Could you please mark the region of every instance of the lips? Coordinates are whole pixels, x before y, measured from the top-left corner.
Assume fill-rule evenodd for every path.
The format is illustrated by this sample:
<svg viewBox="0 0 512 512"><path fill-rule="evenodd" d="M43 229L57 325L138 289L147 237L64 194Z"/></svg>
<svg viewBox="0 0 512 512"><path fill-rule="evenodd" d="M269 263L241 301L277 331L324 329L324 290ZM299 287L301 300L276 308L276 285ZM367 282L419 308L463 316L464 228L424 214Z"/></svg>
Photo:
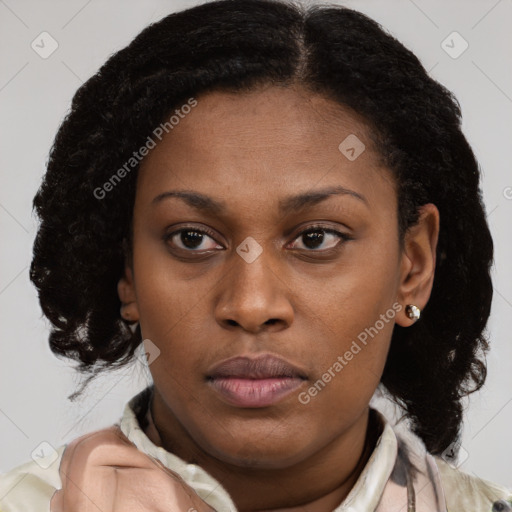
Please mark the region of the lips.
<svg viewBox="0 0 512 512"><path fill-rule="evenodd" d="M307 378L305 371L282 358L267 354L256 358L241 356L226 360L214 366L207 374L207 381L210 386L223 401L233 406L249 408L266 407L278 402L301 386Z"/></svg>
<svg viewBox="0 0 512 512"><path fill-rule="evenodd" d="M270 355L266 355L255 358L244 357L240 356L229 359L215 366L208 373L208 377L214 378L225 377L235 377L249 379L260 379L282 377L289 377L306 378L305 372L284 359Z"/></svg>

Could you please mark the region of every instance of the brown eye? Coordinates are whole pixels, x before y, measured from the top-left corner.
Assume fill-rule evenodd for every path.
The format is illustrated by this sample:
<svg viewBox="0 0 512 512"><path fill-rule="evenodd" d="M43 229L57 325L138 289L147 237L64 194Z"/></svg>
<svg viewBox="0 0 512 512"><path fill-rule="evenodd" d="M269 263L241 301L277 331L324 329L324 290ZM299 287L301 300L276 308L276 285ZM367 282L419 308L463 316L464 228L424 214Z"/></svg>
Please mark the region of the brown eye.
<svg viewBox="0 0 512 512"><path fill-rule="evenodd" d="M320 252L323 250L329 250L337 247L352 238L350 236L332 229L320 226L312 226L306 230L302 231L295 240L300 240L303 247L295 247L295 249L303 249L311 251Z"/></svg>
<svg viewBox="0 0 512 512"><path fill-rule="evenodd" d="M166 235L165 238L166 243L177 249L190 252L199 252L213 250L221 246L213 239L213 233L195 228L182 228Z"/></svg>

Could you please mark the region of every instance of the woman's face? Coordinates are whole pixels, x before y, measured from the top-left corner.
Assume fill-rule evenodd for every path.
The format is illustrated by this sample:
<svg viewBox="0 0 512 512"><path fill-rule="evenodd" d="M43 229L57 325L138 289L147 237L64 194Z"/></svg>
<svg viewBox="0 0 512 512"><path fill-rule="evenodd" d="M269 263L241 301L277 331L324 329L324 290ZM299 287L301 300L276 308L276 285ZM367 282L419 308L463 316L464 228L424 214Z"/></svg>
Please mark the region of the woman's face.
<svg viewBox="0 0 512 512"><path fill-rule="evenodd" d="M383 372L395 321L406 327L412 323L403 312L407 303L425 306L432 284L436 231L420 228L409 252L399 250L396 189L391 173L380 164L362 120L334 102L300 89L270 87L243 94L211 93L197 98L197 103L147 155L140 167L133 218L133 267L127 267L120 298L132 298L150 356L159 416L174 420L201 451L227 463L248 467L285 468L327 448L333 440L364 425L369 403ZM262 356L274 356L285 360L284 365L270 360L244 364ZM235 357L244 358L215 371L218 364ZM186 191L190 198L171 194Z"/></svg>

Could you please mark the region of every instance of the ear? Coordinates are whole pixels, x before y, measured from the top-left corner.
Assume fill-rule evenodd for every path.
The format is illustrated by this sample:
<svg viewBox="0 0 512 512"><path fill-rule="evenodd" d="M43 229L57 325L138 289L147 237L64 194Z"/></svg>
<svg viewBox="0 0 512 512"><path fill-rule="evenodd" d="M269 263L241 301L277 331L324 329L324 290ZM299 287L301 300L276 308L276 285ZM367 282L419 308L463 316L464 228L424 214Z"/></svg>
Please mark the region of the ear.
<svg viewBox="0 0 512 512"><path fill-rule="evenodd" d="M404 306L396 317L396 323L404 327L410 326L415 320L408 317L405 310L405 305L412 304L422 310L426 305L430 297L434 279L436 260L436 251L439 233L440 217L437 207L431 203L421 206L418 222L407 231L404 238L404 247L401 258L400 273L400 280L397 301Z"/></svg>
<svg viewBox="0 0 512 512"><path fill-rule="evenodd" d="M135 322L139 321L139 314L133 276L133 272L131 266L127 263L125 266L124 274L118 283L118 296L122 303L120 312L123 319L129 322Z"/></svg>

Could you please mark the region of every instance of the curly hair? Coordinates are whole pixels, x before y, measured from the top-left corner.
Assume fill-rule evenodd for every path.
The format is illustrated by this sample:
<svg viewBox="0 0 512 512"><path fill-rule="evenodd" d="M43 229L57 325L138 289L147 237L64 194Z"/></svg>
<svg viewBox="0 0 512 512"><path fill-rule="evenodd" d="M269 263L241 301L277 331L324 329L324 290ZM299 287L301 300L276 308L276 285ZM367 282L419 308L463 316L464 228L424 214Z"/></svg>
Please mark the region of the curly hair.
<svg viewBox="0 0 512 512"><path fill-rule="evenodd" d="M120 317L117 284L131 250L131 229L138 165L101 200L96 192L133 154L173 110L191 97L215 90L245 92L259 85L289 86L296 83L354 110L366 120L382 160L395 175L398 193L398 229L401 248L406 230L417 222L421 205L431 202L437 206L441 219L432 294L419 322L407 328L395 325L381 382L432 455L441 453L460 436L464 397L481 388L486 378L485 354L490 347L484 331L489 316L493 290L490 272L494 250L479 186L480 170L473 152L461 130L461 107L451 92L430 77L416 56L374 21L357 11L334 5L302 6L290 0L219 0L200 5L170 15L144 29L128 46L111 56L98 72L79 88L51 147L46 174L33 202L41 223L34 244L30 276L38 291L43 314L51 321L50 348L56 355L78 361L78 372L90 374L87 382L100 372L130 363L141 340L140 328L134 329Z"/></svg>

